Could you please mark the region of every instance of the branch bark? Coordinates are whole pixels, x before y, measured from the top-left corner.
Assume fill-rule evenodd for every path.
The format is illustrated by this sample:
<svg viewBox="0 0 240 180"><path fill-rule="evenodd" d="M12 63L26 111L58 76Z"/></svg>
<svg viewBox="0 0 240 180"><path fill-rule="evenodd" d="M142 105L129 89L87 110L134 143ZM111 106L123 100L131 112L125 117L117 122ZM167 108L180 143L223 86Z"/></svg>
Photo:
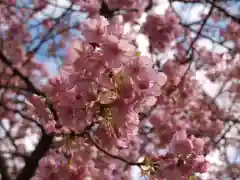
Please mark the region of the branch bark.
<svg viewBox="0 0 240 180"><path fill-rule="evenodd" d="M25 163L25 166L17 177L16 180L30 180L33 175L34 175L36 170L38 166L38 164L41 158L44 157L50 148L53 142L53 140L54 136L51 134L43 134L43 135L38 144L36 148L29 158L27 160Z"/></svg>
<svg viewBox="0 0 240 180"><path fill-rule="evenodd" d="M45 93L44 93L34 86L34 85L30 80L28 77L23 74L17 69L14 66L13 68L13 63L5 56L3 52L0 51L0 58L4 64L5 63L8 67L10 67L14 74L16 75L22 80L26 83L27 87L27 89L28 89L32 92L38 95L46 98L48 107L52 113L53 116L55 121L58 121L58 116L56 111L53 106L53 105L47 97Z"/></svg>
<svg viewBox="0 0 240 180"><path fill-rule="evenodd" d="M0 172L2 180L10 180L10 177L7 170L6 162L3 156L1 154L0 157Z"/></svg>

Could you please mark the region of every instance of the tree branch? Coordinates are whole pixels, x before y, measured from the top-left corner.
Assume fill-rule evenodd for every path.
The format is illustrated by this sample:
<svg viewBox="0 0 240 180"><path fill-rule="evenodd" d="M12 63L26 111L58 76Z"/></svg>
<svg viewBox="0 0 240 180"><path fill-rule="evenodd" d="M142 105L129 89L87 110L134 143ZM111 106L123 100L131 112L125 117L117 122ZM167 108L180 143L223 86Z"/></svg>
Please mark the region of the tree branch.
<svg viewBox="0 0 240 180"><path fill-rule="evenodd" d="M99 150L110 157L115 158L113 159L117 159L127 164L128 165L132 165L139 166L144 164L142 163L134 162L128 161L130 160L125 159L122 157L112 154L111 153L107 151L99 145L98 145L97 141L96 143L93 137L92 138L91 132L90 132L86 133L86 135L87 137L93 145Z"/></svg>
<svg viewBox="0 0 240 180"><path fill-rule="evenodd" d="M13 63L3 54L4 53L0 51L0 59L12 70L14 74L21 78L26 84L29 90L38 95L46 98L47 101L46 102L48 106L48 107L52 113L53 117L54 117L55 121L58 121L58 117L57 113L54 108L53 105L47 97L45 93L42 92L34 86L34 84L30 81L28 77L24 76L19 70L13 67Z"/></svg>
<svg viewBox="0 0 240 180"><path fill-rule="evenodd" d="M193 40L190 45L189 49L188 49L186 54L188 55L190 51L194 45L195 43L201 35L201 33L205 25L212 14L213 10L214 10L214 6L212 5L209 11L202 24L198 32ZM214 0L213 4L214 4L216 0Z"/></svg>
<svg viewBox="0 0 240 180"><path fill-rule="evenodd" d="M215 7L213 8L215 8L220 12L224 14L226 16L230 18L237 23L240 24L240 19L232 15L224 8L218 5L212 1L210 0L206 0L206 2L207 2L213 6Z"/></svg>
<svg viewBox="0 0 240 180"><path fill-rule="evenodd" d="M5 160L3 156L1 154L0 157L0 172L2 179L3 180L10 180L10 177L7 171L7 168Z"/></svg>
<svg viewBox="0 0 240 180"><path fill-rule="evenodd" d="M197 1L193 1L179 0L170 0L173 2L179 2L187 4L202 4L207 3L212 5L210 6L212 6L220 12L224 14L225 16L230 18L235 22L239 24L240 24L240 18L237 17L229 13L226 9L219 5L213 2L213 0L209 0L201 1L202 0Z"/></svg>
<svg viewBox="0 0 240 180"><path fill-rule="evenodd" d="M33 175L34 175L36 170L38 166L38 164L41 158L44 157L50 148L52 144L54 136L51 134L43 134L43 135L41 138L41 139L36 148L29 158L27 160L25 163L25 166L17 177L16 180L30 180Z"/></svg>

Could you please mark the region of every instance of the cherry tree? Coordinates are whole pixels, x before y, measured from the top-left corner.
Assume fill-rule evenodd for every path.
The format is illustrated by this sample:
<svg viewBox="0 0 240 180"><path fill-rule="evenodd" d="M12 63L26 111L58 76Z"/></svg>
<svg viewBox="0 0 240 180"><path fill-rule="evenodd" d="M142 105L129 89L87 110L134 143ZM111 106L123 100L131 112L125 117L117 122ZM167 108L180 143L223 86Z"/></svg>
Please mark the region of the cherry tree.
<svg viewBox="0 0 240 180"><path fill-rule="evenodd" d="M205 179L204 174L209 179L240 179L239 144L240 53L240 15L237 1L197 0L78 0L68 1L68 6L62 5L53 0L0 0L1 13L0 66L0 144L0 180L61 180L134 179L134 167L139 170L140 178L167 180L176 180ZM52 62L58 64L58 73L54 75L47 68L44 62ZM200 73L209 84L217 84L218 88L214 90L196 77ZM211 159L213 152L218 152L221 163L216 165ZM52 7L62 12L56 16L45 11ZM33 137L34 141L30 148L25 141ZM197 13L190 9L194 7L204 7ZM229 158L228 148L234 149L234 154ZM198 17L190 21L192 16ZM163 4L168 5L164 9Z"/></svg>

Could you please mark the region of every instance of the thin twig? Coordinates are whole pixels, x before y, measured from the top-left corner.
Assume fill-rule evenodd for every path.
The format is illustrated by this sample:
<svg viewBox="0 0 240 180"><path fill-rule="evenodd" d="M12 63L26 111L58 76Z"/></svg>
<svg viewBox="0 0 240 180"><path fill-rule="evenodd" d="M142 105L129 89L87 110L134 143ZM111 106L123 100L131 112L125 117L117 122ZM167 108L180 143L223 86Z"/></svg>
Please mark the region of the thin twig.
<svg viewBox="0 0 240 180"><path fill-rule="evenodd" d="M87 133L86 132L86 136L96 148L105 154L115 159L117 159L129 165L132 165L139 166L143 165L143 163L133 162L127 160L122 157L112 154L111 153L107 151L98 144L94 139L91 134L91 132Z"/></svg>
<svg viewBox="0 0 240 180"><path fill-rule="evenodd" d="M53 105L49 99L47 98L46 94L42 92L34 86L34 84L30 81L28 77L23 75L19 70L14 67L13 68L13 64L0 50L0 58L13 72L15 74L20 78L26 83L28 89L32 92L38 95L46 98L46 102L48 106L48 107L52 113L55 120L56 121L58 121L58 116L56 111L53 107Z"/></svg>
<svg viewBox="0 0 240 180"><path fill-rule="evenodd" d="M194 45L196 41L197 41L200 36L202 31L210 16L211 16L214 9L214 6L212 5L209 11L202 24L197 34L191 43L189 47L189 49L188 49L186 54L188 55L190 51ZM214 0L213 2L214 4L216 0Z"/></svg>

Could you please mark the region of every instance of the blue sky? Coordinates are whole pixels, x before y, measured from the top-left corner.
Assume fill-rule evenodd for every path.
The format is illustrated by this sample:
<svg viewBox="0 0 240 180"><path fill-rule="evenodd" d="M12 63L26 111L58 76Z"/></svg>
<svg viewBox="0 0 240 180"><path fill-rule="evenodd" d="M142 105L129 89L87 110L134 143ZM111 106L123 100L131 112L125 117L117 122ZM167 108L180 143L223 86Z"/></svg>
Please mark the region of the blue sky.
<svg viewBox="0 0 240 180"><path fill-rule="evenodd" d="M36 14L33 19L32 19L27 22L29 31L30 32L32 37L32 38L36 40L32 43L26 46L26 48L28 51L35 48L39 43L42 40L38 38L40 33L45 34L47 33L46 29L41 25L38 25L40 22L49 17L54 18L60 17L67 7L71 6L68 0L60 0L56 1L52 0L51 2L53 5L48 5L43 11ZM58 58L52 57L47 56L48 48L48 46L54 42L57 44L61 39L62 39L60 35L53 37L53 40L50 40L44 43L43 44L36 55L36 59L40 62L46 65L46 67L52 75L56 74L57 73L57 69L60 65L66 52L61 49L60 48L57 52ZM69 15L65 16L65 20L69 25L73 25L73 24L81 21L86 15L86 14L78 12L73 12L70 17ZM20 3L19 6L26 6L27 4L31 4L31 0L19 0ZM74 11L80 9L76 6L73 7ZM53 30L51 34L53 35L57 33ZM57 3L59 3L61 7L57 7ZM76 33L76 30L71 32Z"/></svg>

